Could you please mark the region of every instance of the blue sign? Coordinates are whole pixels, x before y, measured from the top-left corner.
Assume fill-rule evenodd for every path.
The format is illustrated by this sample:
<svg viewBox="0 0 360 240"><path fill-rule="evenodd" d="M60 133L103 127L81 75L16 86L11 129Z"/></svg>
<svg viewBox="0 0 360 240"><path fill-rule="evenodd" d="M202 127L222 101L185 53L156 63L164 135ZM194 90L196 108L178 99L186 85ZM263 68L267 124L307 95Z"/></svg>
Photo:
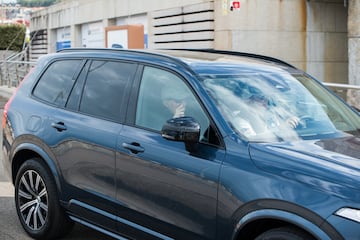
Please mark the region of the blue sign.
<svg viewBox="0 0 360 240"><path fill-rule="evenodd" d="M70 48L71 46L71 41L62 41L60 42L56 42L56 51L67 48Z"/></svg>

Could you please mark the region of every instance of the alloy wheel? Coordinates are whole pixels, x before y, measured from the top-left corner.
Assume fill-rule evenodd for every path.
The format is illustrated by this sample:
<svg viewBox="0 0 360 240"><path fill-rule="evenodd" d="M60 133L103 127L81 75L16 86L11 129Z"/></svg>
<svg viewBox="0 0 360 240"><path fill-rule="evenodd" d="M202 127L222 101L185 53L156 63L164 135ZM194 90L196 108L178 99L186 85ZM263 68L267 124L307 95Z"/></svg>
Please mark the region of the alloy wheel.
<svg viewBox="0 0 360 240"><path fill-rule="evenodd" d="M46 222L48 214L48 194L46 186L42 178L36 171L32 170L27 170L22 176L19 182L18 191L18 197L17 201L18 207L20 211L22 219L29 229L36 231L42 228Z"/></svg>

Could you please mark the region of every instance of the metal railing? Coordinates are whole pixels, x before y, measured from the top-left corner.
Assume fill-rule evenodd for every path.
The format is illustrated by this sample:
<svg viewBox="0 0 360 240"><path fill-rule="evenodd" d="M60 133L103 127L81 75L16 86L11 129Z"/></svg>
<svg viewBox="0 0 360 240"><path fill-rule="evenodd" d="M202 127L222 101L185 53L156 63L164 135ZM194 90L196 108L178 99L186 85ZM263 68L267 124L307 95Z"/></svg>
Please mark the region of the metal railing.
<svg viewBox="0 0 360 240"><path fill-rule="evenodd" d="M360 111L360 85L343 84L337 83L328 83L324 82L323 84L328 87L332 90L339 96L352 106L359 111Z"/></svg>
<svg viewBox="0 0 360 240"><path fill-rule="evenodd" d="M35 64L35 62L27 61L25 61L26 57L26 51L23 51L19 53L14 55L13 55L2 61L0 59L0 84L2 85L6 85L9 87L16 87L24 77Z"/></svg>
<svg viewBox="0 0 360 240"><path fill-rule="evenodd" d="M341 89L338 91L348 90L346 89L360 90L360 85L354 85L346 84L332 83L328 83L324 82L323 84L326 86L337 89Z"/></svg>

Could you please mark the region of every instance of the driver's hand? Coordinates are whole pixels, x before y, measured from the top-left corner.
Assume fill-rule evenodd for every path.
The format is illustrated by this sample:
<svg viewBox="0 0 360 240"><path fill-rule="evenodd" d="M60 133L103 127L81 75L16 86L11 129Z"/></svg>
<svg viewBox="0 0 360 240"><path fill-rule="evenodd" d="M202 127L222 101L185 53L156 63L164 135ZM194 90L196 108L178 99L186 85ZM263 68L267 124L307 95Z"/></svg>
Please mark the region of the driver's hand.
<svg viewBox="0 0 360 240"><path fill-rule="evenodd" d="M292 118L291 116L288 120L287 118L287 123L292 127L290 128L295 128L299 125L300 121L300 119L298 117L294 116Z"/></svg>
<svg viewBox="0 0 360 240"><path fill-rule="evenodd" d="M180 103L176 105L175 111L174 118L179 117L183 117L185 114L185 105L184 103Z"/></svg>

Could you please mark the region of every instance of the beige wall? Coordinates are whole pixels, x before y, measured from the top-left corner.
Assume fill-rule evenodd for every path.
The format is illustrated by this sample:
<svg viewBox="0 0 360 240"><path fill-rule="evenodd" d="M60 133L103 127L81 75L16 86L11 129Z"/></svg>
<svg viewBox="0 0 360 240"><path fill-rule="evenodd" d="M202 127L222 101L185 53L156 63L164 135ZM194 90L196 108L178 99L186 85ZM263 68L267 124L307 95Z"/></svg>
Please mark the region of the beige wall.
<svg viewBox="0 0 360 240"><path fill-rule="evenodd" d="M347 50L348 46L347 35L347 14L348 8L344 6L344 1L342 0L336 1L334 0L330 2L320 1L309 1L307 4L307 71L309 72L321 80L326 82L347 83L348 79L348 55Z"/></svg>
<svg viewBox="0 0 360 240"><path fill-rule="evenodd" d="M49 8L33 13L31 21L33 29L52 28L58 28L63 26L67 26L86 23L90 22L101 21L104 19L111 19L123 16L129 16L152 11L176 7L205 2L209 0L168 0L170 1L158 0L145 1L143 0L105 0L65 0ZM44 16L48 16L48 21L43 21Z"/></svg>
<svg viewBox="0 0 360 240"><path fill-rule="evenodd" d="M215 46L220 49L231 49L235 50L269 55L290 61L303 68L303 63L305 59L306 55L305 51L306 37L305 31L306 27L306 6L305 1L299 0L294 1L268 0L245 0L241 1L241 7L239 11L229 11L225 13L221 7L222 1L218 0L215 9L215 20L216 41Z"/></svg>
<svg viewBox="0 0 360 240"><path fill-rule="evenodd" d="M184 32L182 36L175 34L156 36L152 25L160 21L149 18L149 42L156 38L160 40L166 38L169 42L171 37L179 39L194 39L206 34L203 38L209 39L206 46L221 49L248 52L273 56L289 62L306 71L320 80L328 82L347 83L348 79L348 65L347 14L348 8L344 6L344 0L241 0L241 6L239 11L230 11L230 0L173 0L169 1L159 0L144 1L140 0L82 0L72 1L68 0L34 14L32 20L32 31L39 29L48 29L48 40L49 52L54 52L54 30L70 26L72 46L81 47L80 28L82 24L102 21L104 28L117 24L115 19L134 16L138 14L147 14L152 17L173 10L183 9L181 13L193 5L202 6L209 6L206 15L207 32L202 31L196 32ZM202 46L198 39L197 42L177 43L173 46ZM202 14L185 15L182 19L199 16ZM160 47L165 44L149 44L150 47ZM180 29L185 29L190 24L184 24ZM170 30L176 29L170 25ZM199 28L200 24L195 26Z"/></svg>
<svg viewBox="0 0 360 240"><path fill-rule="evenodd" d="M67 27L71 27L71 37L72 47L81 47L81 36L79 37L81 25L84 24L102 21L104 29L109 26L114 25L116 18L123 17L130 17L133 15L150 12L161 9L175 8L198 3L209 2L208 0L171 0L167 1L161 0L152 0L150 1L136 0L65 0L64 1L45 9L32 14L31 23L31 31L47 29L48 33L47 43L48 45L48 52L54 52L56 48L56 35L55 31L60 28Z"/></svg>
<svg viewBox="0 0 360 240"><path fill-rule="evenodd" d="M348 64L347 55L347 9L344 5L344 0L334 0L330 1L318 0L241 0L241 7L239 11L224 11L222 8L223 0L217 0L215 3L215 48L222 49L228 49L267 55L273 56L289 62L311 74L322 81L343 83L347 81L348 72L347 68Z"/></svg>

